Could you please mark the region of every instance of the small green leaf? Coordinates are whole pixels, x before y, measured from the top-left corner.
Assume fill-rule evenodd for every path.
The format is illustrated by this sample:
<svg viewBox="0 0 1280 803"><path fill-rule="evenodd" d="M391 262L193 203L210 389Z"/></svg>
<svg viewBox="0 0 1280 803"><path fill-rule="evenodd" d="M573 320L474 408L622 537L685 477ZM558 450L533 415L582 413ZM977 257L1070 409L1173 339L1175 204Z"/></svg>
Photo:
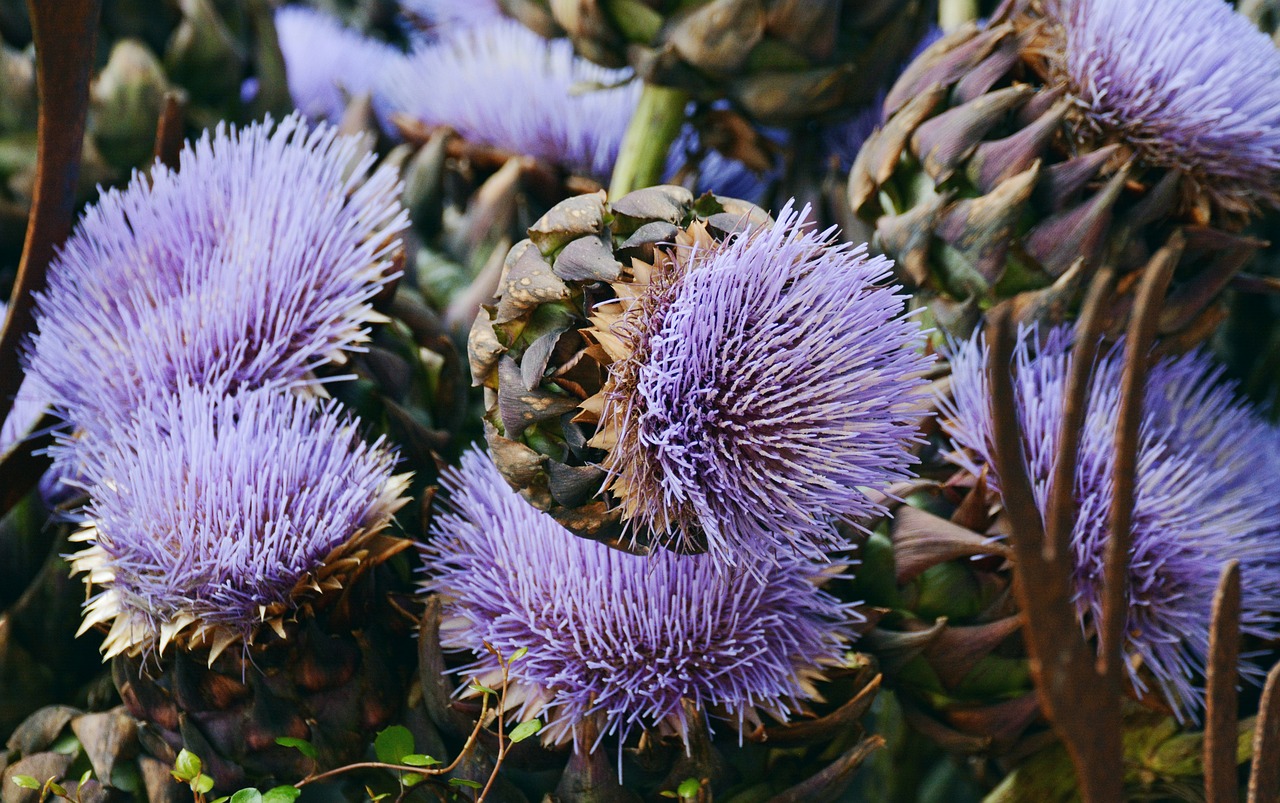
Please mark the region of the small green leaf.
<svg viewBox="0 0 1280 803"><path fill-rule="evenodd" d="M520 723L510 731L509 740L514 743L518 743L539 732L542 728L542 724L537 718Z"/></svg>
<svg viewBox="0 0 1280 803"><path fill-rule="evenodd" d="M430 756L422 754L409 754L402 758L401 763L405 765L419 767L427 767L437 765L443 762Z"/></svg>
<svg viewBox="0 0 1280 803"><path fill-rule="evenodd" d="M414 773L404 773L401 775L400 782L406 787L412 787L425 780L426 780L426 776L421 775Z"/></svg>
<svg viewBox="0 0 1280 803"><path fill-rule="evenodd" d="M701 788L701 784L699 780L695 778L687 778L679 784L676 791L681 798L688 799L696 798Z"/></svg>
<svg viewBox="0 0 1280 803"><path fill-rule="evenodd" d="M81 776L78 782L77 786L82 786L91 778L92 774L92 769L87 769Z"/></svg>
<svg viewBox="0 0 1280 803"><path fill-rule="evenodd" d="M275 739L276 743L281 746L295 748L306 757L315 761L318 757L318 753L315 747L307 740L295 737L282 736Z"/></svg>
<svg viewBox="0 0 1280 803"><path fill-rule="evenodd" d="M230 796L221 796L208 802L211 803L226 803L230 800Z"/></svg>
<svg viewBox="0 0 1280 803"><path fill-rule="evenodd" d="M474 789L479 789L484 788L482 784L474 780L458 778L452 778L449 782L451 786L460 787L466 787Z"/></svg>
<svg viewBox="0 0 1280 803"><path fill-rule="evenodd" d="M178 781L191 781L202 772L202 762L200 758L186 749L182 749L176 758L172 774Z"/></svg>
<svg viewBox="0 0 1280 803"><path fill-rule="evenodd" d="M51 780L46 783L50 791L56 796L64 798L68 798L69 796L66 789L61 785L51 779Z"/></svg>
<svg viewBox="0 0 1280 803"><path fill-rule="evenodd" d="M498 692L494 689L474 681L470 684L470 688L474 691L484 694L494 695L498 695Z"/></svg>
<svg viewBox="0 0 1280 803"><path fill-rule="evenodd" d="M190 783L191 788L195 793L203 795L213 790L214 782L213 778L205 774L201 773L196 776Z"/></svg>
<svg viewBox="0 0 1280 803"><path fill-rule="evenodd" d="M673 799L677 797L677 795L674 791L668 790L664 790L659 793L661 797L671 798Z"/></svg>
<svg viewBox="0 0 1280 803"><path fill-rule="evenodd" d="M35 777L28 775L15 775L12 780L17 786L28 789L37 790L41 788L41 784Z"/></svg>
<svg viewBox="0 0 1280 803"><path fill-rule="evenodd" d="M520 647L515 651L511 657L510 661L513 662L525 656L528 652L528 647Z"/></svg>
<svg viewBox="0 0 1280 803"><path fill-rule="evenodd" d="M262 803L262 796L258 789L254 788L246 788L236 792L231 796L230 803Z"/></svg>
<svg viewBox="0 0 1280 803"><path fill-rule="evenodd" d="M366 795L371 803L377 803L385 798L389 797L390 793L375 794L369 786L365 786Z"/></svg>
<svg viewBox="0 0 1280 803"><path fill-rule="evenodd" d="M300 796L301 790L289 785L281 785L273 788L262 794L262 803L291 803Z"/></svg>
<svg viewBox="0 0 1280 803"><path fill-rule="evenodd" d="M384 730L377 734L374 746L378 760L384 763L400 764L405 756L414 753L414 739L412 734L405 726L395 725Z"/></svg>

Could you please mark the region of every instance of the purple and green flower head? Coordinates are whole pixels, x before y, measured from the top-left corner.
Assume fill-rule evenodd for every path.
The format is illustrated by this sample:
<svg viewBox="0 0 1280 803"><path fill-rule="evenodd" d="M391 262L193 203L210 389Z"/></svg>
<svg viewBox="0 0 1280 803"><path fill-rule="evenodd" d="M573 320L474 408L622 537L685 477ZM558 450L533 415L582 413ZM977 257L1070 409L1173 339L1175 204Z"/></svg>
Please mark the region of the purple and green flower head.
<svg viewBox="0 0 1280 803"><path fill-rule="evenodd" d="M224 396L221 390L185 387L92 435L66 438L55 448L71 452L84 473L78 480L91 495L75 540L88 545L70 557L73 572L82 574L90 591L81 632L98 625L108 628L102 649L107 656L164 651L169 644L209 650L209 662L231 644L249 645L263 627L283 634L283 621L322 595L346 588L360 571L408 543L384 534L395 512L403 503L409 475L393 475L396 454L380 441L366 444L359 432L359 422L341 413L334 402L322 403L306 396L259 389Z"/></svg>
<svg viewBox="0 0 1280 803"><path fill-rule="evenodd" d="M1223 370L1202 352L1160 359L1151 369L1145 394L1138 454L1128 586L1128 617L1125 648L1131 680L1138 691L1156 690L1181 717L1196 716L1204 696L1197 686L1205 670L1209 646L1210 607L1223 565L1232 558L1240 560L1242 583L1242 629L1249 635L1272 640L1280 630L1275 601L1280 593L1280 499L1259 476L1280 470L1280 432L1237 396L1235 386L1223 380ZM1077 608L1084 631L1091 632L1102 614L1102 580L1109 529L1123 353L1119 346L1103 351L1093 371L1075 481L1076 520L1071 535ZM1059 326L1040 338L1031 328L1020 331L1013 368L1024 455L1042 515L1050 500L1052 471L1071 361L1070 330ZM994 434L987 377L988 348L980 336L953 348L951 397L940 399L944 428L957 448L950 459L975 475L986 472L992 488L1000 488L992 463ZM1258 668L1244 660L1240 669L1247 679L1260 680Z"/></svg>
<svg viewBox="0 0 1280 803"><path fill-rule="evenodd" d="M821 587L848 567L841 559L820 563L796 556L758 565L756 572L716 570L709 556L685 556L664 552L647 557L632 555L573 535L513 491L486 455L472 451L442 479L449 496L446 511L434 519L430 541L422 547L427 591L441 596L443 603L442 646L476 658L457 671L488 686L501 681L501 668L489 645L505 656L522 655L510 665L507 701L513 719L543 718L542 739L549 744L573 741L578 750L595 749L596 743L578 743L578 724L594 717L598 736L615 735L621 747L636 731L653 730L688 741L690 730L710 726L710 715L730 722L740 733L761 723L763 713L783 721L820 697L816 685L826 669L841 664L859 614ZM686 702L700 713L691 717Z"/></svg>

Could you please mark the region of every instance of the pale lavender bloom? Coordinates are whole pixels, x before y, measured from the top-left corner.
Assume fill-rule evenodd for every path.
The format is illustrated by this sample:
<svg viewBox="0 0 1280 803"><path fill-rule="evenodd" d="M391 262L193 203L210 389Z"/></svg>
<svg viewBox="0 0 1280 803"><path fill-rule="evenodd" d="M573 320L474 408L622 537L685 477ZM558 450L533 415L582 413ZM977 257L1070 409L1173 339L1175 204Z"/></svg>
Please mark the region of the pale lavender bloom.
<svg viewBox="0 0 1280 803"><path fill-rule="evenodd" d="M330 14L302 6L284 6L275 11L275 25L286 68L288 87L294 106L311 120L337 122L341 119L351 98L374 91L381 76L402 54L390 45L348 28Z"/></svg>
<svg viewBox="0 0 1280 803"><path fill-rule="evenodd" d="M1252 208L1261 204L1280 205L1280 54L1271 39L1222 0L1162 0L1157 14L1148 0L1059 0L1056 14L1066 27L1062 68L1087 122L1105 136L1117 131L1152 163L1184 169L1217 197Z"/></svg>
<svg viewBox="0 0 1280 803"><path fill-rule="evenodd" d="M507 701L514 720L540 717L547 723L541 737L550 744L574 740L577 749L593 749L597 744L579 744L575 725L596 716L599 735L616 734L620 747L636 731L653 728L685 739L711 715L732 721L739 730L760 723L760 711L782 720L819 696L814 686L825 668L840 664L859 614L820 587L848 567L840 560L820 564L792 557L759 568L759 574L717 571L708 556L681 556L666 551L649 557L631 555L573 535L513 491L486 455L472 451L442 477L449 494L448 509L433 521L431 539L422 548L428 589L444 600L443 647L476 655L476 660L458 671L489 685L500 679L497 661L484 647L490 643L506 658L527 649L511 666ZM681 703L691 701L701 714L692 721Z"/></svg>
<svg viewBox="0 0 1280 803"><path fill-rule="evenodd" d="M616 364L610 369L635 373L634 386L607 391L603 419L621 421L618 442L611 454L615 471L626 474L628 525L674 547L702 543L720 566L750 565L795 554L816 559L842 543L832 523L838 518L855 519L883 510L866 492L908 477L924 393L921 375L931 362L918 321L904 314L905 296L889 285L892 262L835 239L835 228L819 233L805 224L809 207L797 213L788 202L772 226L691 255L690 268L649 305L648 319L635 324L633 366Z"/></svg>
<svg viewBox="0 0 1280 803"><path fill-rule="evenodd" d="M85 473L80 481L93 497L84 510L84 528L74 537L91 545L72 557L72 565L99 592L86 603L85 628L104 621L113 624L103 648L109 655L124 650L162 648L171 639L249 639L262 623L291 613L302 600L318 592L321 566L330 556L370 538L385 527L400 504L406 478L391 475L397 457L379 441L371 445L361 440L357 422L339 413L336 404L269 390L253 390L230 396L189 387L107 427L101 435L68 439L57 448L73 450Z"/></svg>
<svg viewBox="0 0 1280 803"><path fill-rule="evenodd" d="M392 258L408 218L398 201L399 187L395 169L385 167L369 175L375 157L361 153L358 139L339 137L330 126L309 130L295 114L276 127L269 122L238 130L223 127L184 148L178 173L157 165L148 176L137 173L125 191L109 190L87 212L49 271L48 287L37 299L38 332L28 352L29 371L39 391L74 427L92 429L125 419L146 396L166 394L185 384L203 385L302 387L316 382L312 370L362 348L372 323L382 319L369 302L395 276Z"/></svg>
<svg viewBox="0 0 1280 803"><path fill-rule="evenodd" d="M568 40L547 40L514 21L501 21L455 31L444 39L424 45L387 73L382 92L390 108L428 125L451 127L466 139L479 144L534 157L565 168L605 178L611 173L624 133L637 104L641 87L627 71L602 68L576 56Z"/></svg>
<svg viewBox="0 0 1280 803"><path fill-rule="evenodd" d="M1136 688L1146 690L1150 678L1179 716L1195 716L1202 703L1198 682L1205 670L1209 641L1210 606L1223 564L1233 558L1241 561L1244 632L1269 640L1277 635L1276 599L1280 599L1280 498L1265 480L1280 471L1280 433L1237 396L1235 386L1223 380L1223 370L1201 352L1158 361L1151 370L1145 398L1138 455L1125 650L1141 662L1124 661ZM1085 632L1092 632L1101 615L1101 581L1109 532L1115 437L1123 354L1118 347L1103 352L1094 371L1075 481L1076 521L1071 535L1077 606ZM1046 510L1070 362L1070 330L1059 326L1041 342L1029 329L1020 332L1015 355L1015 389L1027 463L1039 509ZM952 358L952 398L939 400L945 416L943 426L959 448L950 458L970 472L992 471L993 435L987 374L988 349L980 336L957 347ZM1261 675L1251 662L1243 662L1240 669L1254 681ZM987 475L998 490L998 477Z"/></svg>
<svg viewBox="0 0 1280 803"><path fill-rule="evenodd" d="M24 381L14 398L12 407L7 417L0 425L0 457L6 453L30 435L34 427L46 411L47 405L33 390L35 383ZM0 300L0 326L5 320L8 306Z"/></svg>

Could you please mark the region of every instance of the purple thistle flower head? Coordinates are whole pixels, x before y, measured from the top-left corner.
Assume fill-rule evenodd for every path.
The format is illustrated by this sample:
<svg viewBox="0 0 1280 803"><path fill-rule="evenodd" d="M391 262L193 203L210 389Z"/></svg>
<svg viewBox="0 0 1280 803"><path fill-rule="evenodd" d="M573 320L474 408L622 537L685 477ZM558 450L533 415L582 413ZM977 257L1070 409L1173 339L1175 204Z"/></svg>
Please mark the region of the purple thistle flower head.
<svg viewBox="0 0 1280 803"><path fill-rule="evenodd" d="M420 47L388 73L382 90L390 107L428 125L447 125L472 142L542 159L559 166L605 177L612 171L625 130L637 105L641 85L627 71L602 68L576 56L568 40L547 40L514 21L502 21L456 31L446 38Z"/></svg>
<svg viewBox="0 0 1280 803"><path fill-rule="evenodd" d="M1232 208L1253 209L1260 205L1280 206L1280 53L1271 39L1223 0L1163 0L1156 14L1147 0L1057 0L1056 17L1063 23L1065 40L1059 66L1089 125L1104 136L1115 135L1134 145L1150 163L1184 170L1216 199Z"/></svg>
<svg viewBox="0 0 1280 803"><path fill-rule="evenodd" d="M396 275L392 259L400 244L396 234L407 225L395 170L387 166L369 175L374 156L358 153L358 142L322 125L309 131L296 114L275 127L269 122L238 130L222 128L183 149L180 173L156 165L149 177L137 173L127 189L107 191L86 213L50 270L47 289L37 299L38 332L29 346L28 365L39 392L76 427L92 430L123 419L150 394L165 395L184 385L238 387L313 385L316 366L345 359L342 352L362 348L371 323L382 319L370 301Z"/></svg>
<svg viewBox="0 0 1280 803"><path fill-rule="evenodd" d="M817 560L842 543L832 523L836 518L857 519L881 510L866 492L907 477L924 398L922 373L931 363L918 321L904 313L904 296L888 283L892 262L836 240L834 228L818 234L806 223L808 207L797 213L788 202L773 225L708 246L696 245L657 266L641 297L610 330L629 347L630 355L612 363L597 438L609 441L606 488L619 497L627 525L675 548L704 547L719 566L754 565L794 553Z"/></svg>
<svg viewBox="0 0 1280 803"><path fill-rule="evenodd" d="M247 644L262 624L273 626L319 592L342 587L348 577L332 568L361 549L369 552L401 503L408 476L392 476L396 456L380 442L369 446L360 437L356 422L339 413L335 403L321 404L307 397L267 390L249 390L233 396L188 387L123 421L115 422L101 435L64 440L57 449L75 451L93 500L84 508L84 528L74 537L90 546L71 557L72 568L100 591L86 603L82 631L102 622L111 624L103 648L107 656L164 649L169 642L211 646L214 653L239 640Z"/></svg>
<svg viewBox="0 0 1280 803"><path fill-rule="evenodd" d="M616 734L620 745L637 729L654 729L683 738L704 723L690 720L682 702L738 724L759 724L761 711L783 720L819 695L814 685L825 667L840 664L858 614L820 587L848 565L838 561L822 564L790 557L759 569L759 574L714 571L708 556L683 556L665 552L642 558L572 534L512 490L486 455L473 451L443 477L451 508L434 520L432 540L422 548L428 578L425 589L443 596L442 644L447 649L473 653L478 659L460 670L485 684L497 683L501 672L486 643L508 658L523 648L528 652L511 665L507 702L517 720L544 717L543 740L551 744L574 740L577 749L594 749L595 744L577 744L576 724L591 716L597 718L599 735Z"/></svg>
<svg viewBox="0 0 1280 803"><path fill-rule="evenodd" d="M1277 635L1276 599L1280 597L1280 498L1258 475L1280 469L1280 433L1235 396L1235 388L1222 380L1223 370L1202 353L1160 360L1151 370L1145 397L1138 454L1125 651L1141 665L1126 660L1135 688L1146 691L1151 680L1180 717L1196 716L1203 697L1195 685L1205 669L1209 645L1210 606L1223 564L1234 557L1241 562L1243 631L1269 640ZM1123 356L1120 346L1102 353L1094 370L1075 481L1076 520L1071 537L1077 605L1084 631L1091 631L1102 615L1102 580L1109 529L1116 424ZM1030 330L1021 330L1015 354L1015 390L1027 464L1039 510L1046 511L1070 361L1070 329L1059 326L1042 341ZM987 377L988 348L979 336L957 347L952 357L952 398L940 399L946 431L960 449L950 457L969 472L992 471L993 435ZM1240 669L1256 681L1261 673L1246 661ZM988 475L998 489L998 477Z"/></svg>
<svg viewBox="0 0 1280 803"><path fill-rule="evenodd" d="M327 13L301 6L285 6L276 10L274 18L281 52L285 62L288 87L295 108L314 121L339 122L351 98L374 90L381 75L402 54L392 46L345 27L339 20Z"/></svg>

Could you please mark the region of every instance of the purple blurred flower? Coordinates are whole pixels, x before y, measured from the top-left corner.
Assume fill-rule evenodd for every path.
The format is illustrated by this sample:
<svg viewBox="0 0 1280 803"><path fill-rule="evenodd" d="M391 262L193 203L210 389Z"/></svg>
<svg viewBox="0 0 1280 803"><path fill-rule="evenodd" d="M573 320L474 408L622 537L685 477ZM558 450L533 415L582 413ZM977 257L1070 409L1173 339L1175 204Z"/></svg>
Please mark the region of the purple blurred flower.
<svg viewBox="0 0 1280 803"><path fill-rule="evenodd" d="M308 130L296 115L276 126L260 123L239 131L222 128L183 149L180 173L156 166L149 177L137 173L126 191L108 190L86 214L50 270L48 287L37 299L38 330L28 354L31 377L39 382L36 390L76 427L92 429L123 420L149 395L163 395L183 385L304 386L316 382L311 370L363 346L370 323L382 319L369 302L394 275L392 257L408 218L399 205L396 171L386 167L368 175L374 156L359 153L356 139L338 137L331 127Z"/></svg>
<svg viewBox="0 0 1280 803"><path fill-rule="evenodd" d="M1243 631L1269 640L1277 634L1276 598L1280 598L1280 497L1259 477L1280 471L1280 433L1235 396L1235 386L1223 381L1223 370L1202 353L1161 360L1151 369L1141 426L1132 539L1126 652L1140 659L1140 668L1126 660L1135 688L1146 690L1150 679L1180 716L1195 715L1203 697L1194 684L1205 668L1209 641L1210 605L1224 562L1235 557L1242 565ZM1101 592L1114 467L1114 443L1123 355L1118 347L1101 355L1092 381L1075 482L1078 516L1071 536L1075 562L1076 603L1087 633L1101 617ZM1052 330L1042 343L1028 330L1021 331L1015 356L1017 400L1027 462L1040 511L1045 511L1070 361L1070 330L1062 327ZM987 346L978 337L958 347L952 357L952 399L940 399L946 431L960 449L951 459L973 473L992 470L993 435L986 374ZM1257 668L1246 662L1240 668L1257 680Z"/></svg>
<svg viewBox="0 0 1280 803"><path fill-rule="evenodd" d="M47 405L33 390L36 383L24 381L14 398L12 407L7 417L0 424L0 457L31 434L32 429L45 412ZM6 302L0 301L0 326L5 321L7 310Z"/></svg>
<svg viewBox="0 0 1280 803"><path fill-rule="evenodd" d="M285 65L289 91L295 107L313 121L339 122L351 98L375 90L380 77L402 54L392 46L348 28L330 14L301 6L284 6L275 11L275 25Z"/></svg>
<svg viewBox="0 0 1280 803"><path fill-rule="evenodd" d="M795 553L816 559L841 544L832 520L861 518L881 509L866 493L907 477L924 397L921 374L933 360L923 352L924 339L918 322L904 314L904 297L887 284L892 262L867 255L865 247L836 242L834 228L818 234L805 224L809 207L797 213L788 202L772 226L687 255L689 266L683 275L657 278L614 333L629 343L633 356L613 363L601 421L616 421L617 441L605 466L612 472L606 486L621 494L627 523L677 547L703 543L718 565L750 565Z"/></svg>
<svg viewBox="0 0 1280 803"><path fill-rule="evenodd" d="M93 499L84 510L84 528L74 537L91 545L71 558L72 566L100 591L86 603L83 630L101 622L112 625L103 647L107 655L163 648L174 639L223 647L238 640L248 641L260 625L278 620L336 578L321 572L322 565L357 549L383 530L402 501L406 477L391 475L396 456L381 444L361 441L356 422L338 413L335 402L322 405L309 398L267 390L245 391L233 397L187 387L128 421L115 422L100 436L64 440L57 448L75 450Z"/></svg>
<svg viewBox="0 0 1280 803"><path fill-rule="evenodd" d="M501 672L486 643L508 658L524 647L528 653L512 663L507 702L517 720L545 717L544 741L561 744L573 738L578 749L593 749L595 744L577 744L576 723L598 716L599 734L617 734L620 746L637 729L657 728L687 741L689 729L704 726L688 718L682 700L742 727L759 723L761 710L781 720L819 696L813 685L825 667L840 664L858 614L819 587L847 567L842 561L820 564L792 557L760 569L758 580L745 573L714 571L707 556L682 556L665 552L642 558L573 535L511 490L487 456L473 451L463 457L461 469L447 471L442 481L450 493L449 511L435 518L432 539L423 548L428 590L442 595L446 607L441 640L447 649L473 653L478 659L460 670L486 684L497 683Z"/></svg>
<svg viewBox="0 0 1280 803"><path fill-rule="evenodd" d="M1105 136L1118 132L1153 164L1182 168L1218 198L1252 209L1261 203L1280 206L1280 55L1271 39L1222 0L1163 0L1156 15L1146 0L1059 0L1057 14L1066 28L1061 68L1084 113L1085 122Z"/></svg>
<svg viewBox="0 0 1280 803"><path fill-rule="evenodd" d="M414 53L387 73L382 92L391 108L426 124L448 126L475 143L536 157L564 167L604 178L610 174L626 128L637 103L641 86L627 71L604 69L576 56L568 40L547 40L511 20L456 31L445 39L419 47Z"/></svg>

